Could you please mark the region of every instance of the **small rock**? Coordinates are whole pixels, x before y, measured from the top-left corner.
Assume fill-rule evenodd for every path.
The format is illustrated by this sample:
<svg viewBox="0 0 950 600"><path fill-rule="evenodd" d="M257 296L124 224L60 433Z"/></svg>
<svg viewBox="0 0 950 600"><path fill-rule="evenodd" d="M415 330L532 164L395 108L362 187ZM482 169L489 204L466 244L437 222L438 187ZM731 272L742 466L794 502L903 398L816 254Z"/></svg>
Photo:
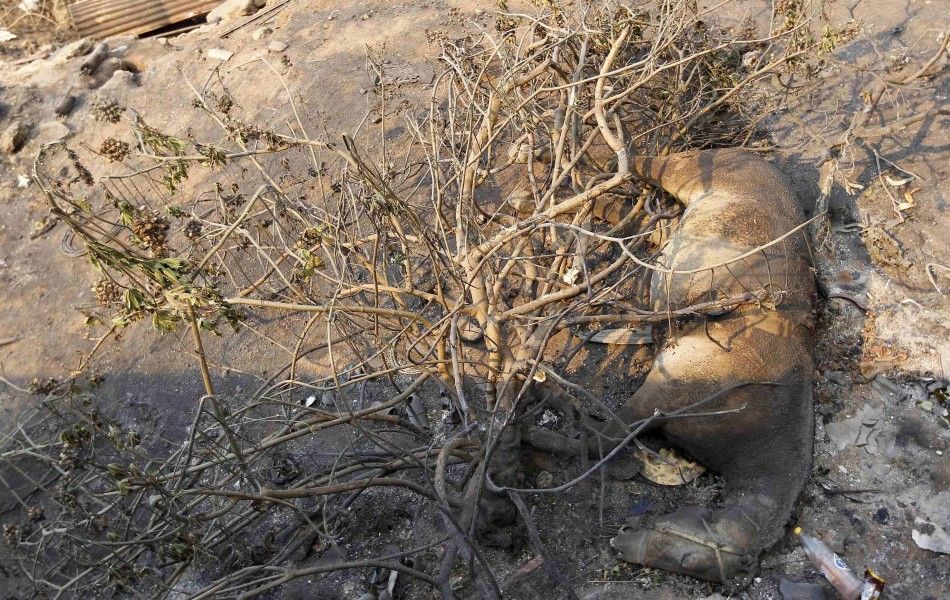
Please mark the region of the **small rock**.
<svg viewBox="0 0 950 600"><path fill-rule="evenodd" d="M365 21L370 19L372 15L370 14L365 14L361 16L361 20Z"/></svg>
<svg viewBox="0 0 950 600"><path fill-rule="evenodd" d="M66 52L66 58L71 59L86 55L93 51L96 45L96 43L90 38L84 38L68 45Z"/></svg>
<svg viewBox="0 0 950 600"><path fill-rule="evenodd" d="M32 180L29 176L24 174L17 175L17 188L28 188Z"/></svg>
<svg viewBox="0 0 950 600"><path fill-rule="evenodd" d="M880 507L874 514L873 518L877 523L882 524L887 524L889 520L889 510L885 507Z"/></svg>
<svg viewBox="0 0 950 600"><path fill-rule="evenodd" d="M934 406L933 402L928 400L924 400L919 403L918 406L922 411L927 412L932 412Z"/></svg>
<svg viewBox="0 0 950 600"><path fill-rule="evenodd" d="M371 123L373 124L377 124L381 123L382 119L383 118L379 115L375 115L371 117Z"/></svg>
<svg viewBox="0 0 950 600"><path fill-rule="evenodd" d="M72 130L65 124L59 121L45 122L38 126L37 131L36 139L40 144L44 144L62 140L72 135Z"/></svg>
<svg viewBox="0 0 950 600"><path fill-rule="evenodd" d="M831 529L821 536L824 543L834 552L840 555L844 554L847 536L848 535L837 529Z"/></svg>
<svg viewBox="0 0 950 600"><path fill-rule="evenodd" d="M260 27L255 29L252 35L252 39L256 41L260 40L266 36L272 33L272 29L268 27Z"/></svg>
<svg viewBox="0 0 950 600"><path fill-rule="evenodd" d="M99 88L104 92L114 92L125 89L137 87L136 74L130 71L124 70L116 70L108 80Z"/></svg>
<svg viewBox="0 0 950 600"><path fill-rule="evenodd" d="M238 17L251 15L255 13L266 5L267 0L227 0L209 12L206 18L208 23L217 23L232 20Z"/></svg>
<svg viewBox="0 0 950 600"><path fill-rule="evenodd" d="M25 142L28 134L31 128L30 125L22 121L14 120L10 125L0 136L0 152L7 154L13 154L20 150Z"/></svg>
<svg viewBox="0 0 950 600"><path fill-rule="evenodd" d="M322 395L320 402L321 407L325 409L334 409L336 405L336 400L334 392L330 390L325 390Z"/></svg>
<svg viewBox="0 0 950 600"><path fill-rule="evenodd" d="M228 50L217 48L213 48L206 51L206 56L211 59L220 61L224 62L229 60L234 56L234 52Z"/></svg>
<svg viewBox="0 0 950 600"><path fill-rule="evenodd" d="M116 73L124 71L133 74L138 71L137 67L132 63L122 58L112 57L103 61L92 76L86 79L87 87L94 89L101 87L111 81ZM124 83L129 83L130 79L126 79Z"/></svg>
<svg viewBox="0 0 950 600"><path fill-rule="evenodd" d="M59 102L54 109L55 114L58 116L65 116L72 112L76 102L76 97L72 95L66 94Z"/></svg>
<svg viewBox="0 0 950 600"><path fill-rule="evenodd" d="M278 40L274 40L269 43L267 48L269 52L274 53L280 53L286 51L288 47L287 43Z"/></svg>
<svg viewBox="0 0 950 600"><path fill-rule="evenodd" d="M169 39L166 37L161 37L157 38L157 43L162 46L169 46L170 44Z"/></svg>

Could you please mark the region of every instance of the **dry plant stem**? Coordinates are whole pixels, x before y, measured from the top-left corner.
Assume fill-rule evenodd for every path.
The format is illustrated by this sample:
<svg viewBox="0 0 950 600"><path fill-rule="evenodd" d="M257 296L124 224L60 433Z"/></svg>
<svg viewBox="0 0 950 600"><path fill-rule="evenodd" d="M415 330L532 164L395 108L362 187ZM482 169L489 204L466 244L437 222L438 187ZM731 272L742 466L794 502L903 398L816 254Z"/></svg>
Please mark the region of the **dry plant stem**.
<svg viewBox="0 0 950 600"><path fill-rule="evenodd" d="M354 306L337 304L329 306L323 306L287 303L257 299L235 297L225 299L226 304L241 305L262 308L268 308L293 311L306 312L326 313L336 311L360 314L370 314L403 318L421 322L424 325L431 328L431 323L416 313L394 309L360 306Z"/></svg>
<svg viewBox="0 0 950 600"><path fill-rule="evenodd" d="M214 396L215 393L205 352L203 346L199 327L192 303L189 299L187 303L187 307L193 340L195 347L195 351L199 361L199 365L206 396Z"/></svg>

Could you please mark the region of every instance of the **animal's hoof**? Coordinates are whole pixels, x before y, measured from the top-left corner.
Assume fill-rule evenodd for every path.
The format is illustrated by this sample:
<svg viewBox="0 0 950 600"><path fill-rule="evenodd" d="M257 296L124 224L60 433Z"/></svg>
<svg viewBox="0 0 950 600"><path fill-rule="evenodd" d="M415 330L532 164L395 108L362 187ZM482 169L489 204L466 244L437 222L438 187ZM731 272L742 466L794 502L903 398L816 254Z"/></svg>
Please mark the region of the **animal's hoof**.
<svg viewBox="0 0 950 600"><path fill-rule="evenodd" d="M612 546L619 551L625 561L712 581L735 584L745 579L753 566L757 537L751 523L743 521L741 516L721 511L711 511L696 507L687 507L658 519L652 528L624 531L610 541Z"/></svg>

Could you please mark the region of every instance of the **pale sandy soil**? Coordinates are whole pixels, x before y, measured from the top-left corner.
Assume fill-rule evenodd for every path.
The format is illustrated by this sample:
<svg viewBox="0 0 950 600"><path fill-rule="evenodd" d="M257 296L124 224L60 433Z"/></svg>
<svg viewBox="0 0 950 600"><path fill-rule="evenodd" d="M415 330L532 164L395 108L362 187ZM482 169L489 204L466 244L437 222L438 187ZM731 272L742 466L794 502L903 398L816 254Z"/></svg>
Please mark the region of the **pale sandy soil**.
<svg viewBox="0 0 950 600"><path fill-rule="evenodd" d="M822 334L818 349L816 459L814 474L798 506L797 523L821 535L856 568L871 566L888 579L891 599L950 598L950 557L918 548L910 536L917 518L950 527L950 439L946 407L926 388L950 376L950 272L935 267L937 290L927 276L927 264L950 265L950 218L947 198L950 151L946 120L937 116L886 136L874 144L882 159L860 146L843 156L831 193L832 235L816 253L817 267L829 290L849 293L865 307L834 297L821 308ZM191 93L185 81L201 87L216 65L246 117L279 125L291 117L285 92L257 56L262 55L282 73L307 122L325 123L329 134L353 133L370 147L379 140L364 116L380 111L375 96L360 91L372 87L372 73L366 66L366 43L389 59L388 72L399 81L398 93L385 110L390 119L426 97L435 71L430 33L490 27L489 2L442 1L415 2L295 0L269 24L274 33L253 41L253 25L221 39L225 24L167 40L113 40L113 47L128 45L125 56L140 69L133 82L114 80L92 91L78 77L78 59L66 59L67 50L54 48L49 58L18 66L0 62L0 130L17 118L35 123L29 141L16 155L0 158L0 337L19 340L0 347L3 377L23 388L34 378L63 377L103 331L86 327L79 307L92 305L92 271L84 260L62 254L62 225L32 240L33 224L46 215L36 187L17 188L18 175L28 175L32 158L60 122L70 129L70 145L97 149L104 137L122 134L120 127L92 122L88 110L96 97L114 97L165 130L212 139L221 134L190 108ZM854 18L859 29L855 39L838 49L821 76L827 81L819 93L771 121L777 160L794 179L803 197L815 197L827 150L861 105L860 95L887 65L928 58L949 26L944 5L937 1L839 0L824 5L830 22L840 25ZM105 377L96 394L172 440L178 439L201 387L186 330L164 335L137 325L100 353L93 366ZM603 575L618 563L605 543L610 533L595 526L599 507L588 489L555 500L539 499L536 514L543 539L576 576L575 585L584 598L703 598L716 591L713 585L628 566L608 584ZM210 341L211 361L230 366L213 372L221 393L246 388L281 365L271 344L292 339L299 324L293 317L262 317L258 327L270 340L251 330ZM765 556L759 578L739 598L781 598L780 580L823 582L790 535ZM664 505L710 493L701 487L664 493L640 482L613 482L604 504L608 523L620 522L636 504ZM889 93L872 125L882 125L948 100L947 76ZM850 224L885 225L900 249L898 259L884 260ZM38 400L0 382L0 429ZM288 587L284 597L357 598L358 584L337 581L314 597L303 582ZM561 597L540 572L511 592L511 598ZM915 206L905 211L906 222L895 224L890 195L911 191ZM57 120L52 109L69 88L79 98L76 110ZM234 51L229 61L220 65L205 54L210 47ZM767 2L740 2L736 14L761 11ZM391 529L409 531L411 514L399 512ZM531 555L495 556L511 570ZM275 39L289 44L285 52L269 54L265 47ZM913 183L896 189L884 178L899 179L914 175ZM184 193L207 185L209 180L191 180ZM594 384L611 389L617 382L605 381ZM316 375L322 365L303 365Z"/></svg>

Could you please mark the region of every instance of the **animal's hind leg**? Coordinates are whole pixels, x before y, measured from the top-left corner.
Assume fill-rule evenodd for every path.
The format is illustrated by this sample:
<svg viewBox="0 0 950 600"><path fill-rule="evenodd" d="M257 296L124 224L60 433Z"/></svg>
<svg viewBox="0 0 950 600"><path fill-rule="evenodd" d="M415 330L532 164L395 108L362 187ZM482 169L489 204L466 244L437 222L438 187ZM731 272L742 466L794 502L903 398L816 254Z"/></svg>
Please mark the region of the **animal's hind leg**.
<svg viewBox="0 0 950 600"><path fill-rule="evenodd" d="M711 581L734 582L752 571L759 553L773 541L776 524L780 529L787 515L770 491L785 485L777 478L765 476L757 482L758 491L733 488L727 494L719 508L688 506L660 517L650 528L622 532L612 540L612 546L618 550L626 561L684 574Z"/></svg>
<svg viewBox="0 0 950 600"><path fill-rule="evenodd" d="M661 427L667 438L692 458L723 476L727 489L716 507L689 506L660 517L651 527L619 534L612 543L628 561L709 580L731 582L754 566L759 553L779 538L810 469L813 438L813 419L809 365L787 360L799 351L797 345L777 337L758 341L755 347L768 347L776 361L759 361L759 368L744 360L739 351L724 352L703 336L686 336L673 348L664 349L648 379L627 404L632 416L642 418L657 409L668 414L713 396L692 412L720 413L710 416L669 420ZM745 365L737 374L736 364Z"/></svg>

